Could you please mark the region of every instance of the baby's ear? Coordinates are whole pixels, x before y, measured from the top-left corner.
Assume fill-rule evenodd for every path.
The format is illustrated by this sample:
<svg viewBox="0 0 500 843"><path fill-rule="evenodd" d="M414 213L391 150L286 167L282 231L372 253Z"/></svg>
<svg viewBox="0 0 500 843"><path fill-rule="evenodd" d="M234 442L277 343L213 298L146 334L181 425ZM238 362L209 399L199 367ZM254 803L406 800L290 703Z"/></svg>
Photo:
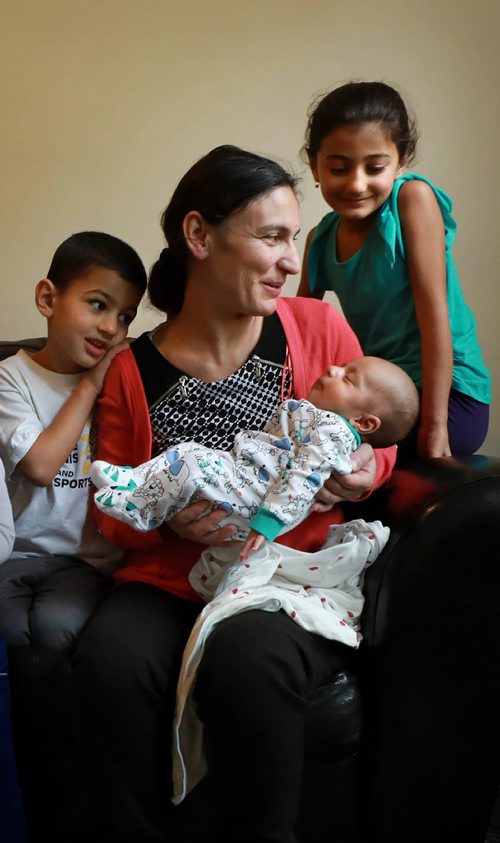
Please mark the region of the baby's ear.
<svg viewBox="0 0 500 843"><path fill-rule="evenodd" d="M48 318L52 315L54 301L56 293L56 289L53 283L48 279L42 279L37 284L35 290L35 303L38 310L42 315Z"/></svg>
<svg viewBox="0 0 500 843"><path fill-rule="evenodd" d="M381 424L380 418L373 414L359 414L349 419L350 424L356 429L361 436L371 434L380 428Z"/></svg>

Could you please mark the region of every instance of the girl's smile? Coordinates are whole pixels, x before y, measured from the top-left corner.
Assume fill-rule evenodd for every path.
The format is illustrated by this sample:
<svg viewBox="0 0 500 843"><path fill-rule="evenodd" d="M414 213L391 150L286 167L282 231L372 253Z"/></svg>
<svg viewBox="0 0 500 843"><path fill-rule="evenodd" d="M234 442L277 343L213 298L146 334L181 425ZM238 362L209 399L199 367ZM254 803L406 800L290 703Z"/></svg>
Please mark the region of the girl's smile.
<svg viewBox="0 0 500 843"><path fill-rule="evenodd" d="M389 197L395 180L403 170L396 145L377 123L366 123L359 126L346 125L336 129L325 137L311 166L314 177L319 183L326 202L337 211L343 220L353 225L364 225Z"/></svg>

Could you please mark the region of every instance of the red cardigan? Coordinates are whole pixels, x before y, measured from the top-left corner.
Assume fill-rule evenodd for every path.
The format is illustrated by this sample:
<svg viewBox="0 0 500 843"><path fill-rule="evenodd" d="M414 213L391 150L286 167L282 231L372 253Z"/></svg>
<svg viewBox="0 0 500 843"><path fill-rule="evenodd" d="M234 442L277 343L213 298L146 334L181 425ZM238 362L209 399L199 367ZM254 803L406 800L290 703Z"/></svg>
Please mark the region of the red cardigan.
<svg viewBox="0 0 500 843"><path fill-rule="evenodd" d="M362 355L358 340L342 315L327 303L312 299L284 298L278 300L277 311L286 335L293 373L294 397L305 397L315 380L332 364L341 364ZM150 459L152 441L149 412L140 376L132 352L127 350L115 358L108 373L97 411L99 437L97 458L119 465L137 465ZM166 529L141 533L110 517L96 511L96 519L100 530L114 544L125 549L125 565L114 574L117 581L140 581L152 584L189 599L199 600L188 583L187 574L206 546L180 538ZM301 525L277 539L279 543L308 551L318 550L324 541L328 526L343 521L341 505L326 513L312 513ZM374 489L390 477L396 454L396 447L376 450L377 471Z"/></svg>

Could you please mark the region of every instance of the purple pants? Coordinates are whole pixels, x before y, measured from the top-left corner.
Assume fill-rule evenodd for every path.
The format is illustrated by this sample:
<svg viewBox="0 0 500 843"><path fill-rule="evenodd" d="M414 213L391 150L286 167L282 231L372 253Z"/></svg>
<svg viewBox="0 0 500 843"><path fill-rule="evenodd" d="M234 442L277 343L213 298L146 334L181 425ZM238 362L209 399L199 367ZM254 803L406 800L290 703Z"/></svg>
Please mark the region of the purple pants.
<svg viewBox="0 0 500 843"><path fill-rule="evenodd" d="M448 428L450 449L453 455L469 455L475 453L482 445L487 435L489 422L489 405L478 401L462 393L452 389L450 393L448 415ZM415 458L417 454L417 425L408 436L398 445L398 461Z"/></svg>

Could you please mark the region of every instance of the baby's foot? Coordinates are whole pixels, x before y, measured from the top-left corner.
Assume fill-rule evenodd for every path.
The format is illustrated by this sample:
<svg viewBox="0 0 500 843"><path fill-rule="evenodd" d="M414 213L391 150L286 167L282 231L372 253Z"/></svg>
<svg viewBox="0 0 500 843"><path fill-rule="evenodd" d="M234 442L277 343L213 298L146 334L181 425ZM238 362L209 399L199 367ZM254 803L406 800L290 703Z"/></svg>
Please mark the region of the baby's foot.
<svg viewBox="0 0 500 843"><path fill-rule="evenodd" d="M91 479L95 486L100 489L104 486L118 486L123 490L127 489L132 490L136 488L143 478L136 477L134 469L129 466L117 466L98 459L92 463L91 470Z"/></svg>
<svg viewBox="0 0 500 843"><path fill-rule="evenodd" d="M114 485L101 487L94 495L94 500L95 504L99 510L112 517L127 524L136 530L145 531L152 529L158 525L152 520L147 518L147 514L139 509L130 499L135 489Z"/></svg>

